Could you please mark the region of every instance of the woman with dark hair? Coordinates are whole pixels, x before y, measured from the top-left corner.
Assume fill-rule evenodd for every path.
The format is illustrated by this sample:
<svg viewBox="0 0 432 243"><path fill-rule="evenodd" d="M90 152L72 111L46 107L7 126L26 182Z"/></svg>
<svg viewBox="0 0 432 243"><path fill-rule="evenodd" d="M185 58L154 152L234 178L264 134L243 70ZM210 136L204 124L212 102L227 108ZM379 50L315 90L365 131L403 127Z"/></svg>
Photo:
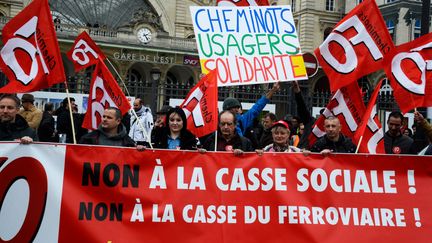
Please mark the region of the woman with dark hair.
<svg viewBox="0 0 432 243"><path fill-rule="evenodd" d="M196 136L191 133L187 128L187 121L186 116L183 110L178 107L176 107L169 110L167 114L167 126L160 128L156 128L154 131L154 140L152 141L154 144L154 148L168 149L185 150L197 150L197 141Z"/></svg>

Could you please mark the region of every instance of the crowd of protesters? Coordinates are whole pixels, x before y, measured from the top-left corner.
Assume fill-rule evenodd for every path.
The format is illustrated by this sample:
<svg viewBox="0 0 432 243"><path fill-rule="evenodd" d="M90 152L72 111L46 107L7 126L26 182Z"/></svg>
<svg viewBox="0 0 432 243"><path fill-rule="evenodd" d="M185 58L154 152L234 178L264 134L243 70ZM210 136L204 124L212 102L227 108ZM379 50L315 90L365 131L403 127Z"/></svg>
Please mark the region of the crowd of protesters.
<svg viewBox="0 0 432 243"><path fill-rule="evenodd" d="M223 109L219 114L217 132L200 138L195 137L188 129L186 115L180 107L163 106L156 114L155 121L149 107L145 106L142 99L136 97L132 111L124 117L117 108L111 107L105 109L99 126L97 130L90 132L81 127L85 115L79 113L74 98L64 99L59 108L55 111L52 103L46 103L43 112L34 106L34 95L24 93L20 100L15 94L1 94L0 99L0 141L10 141L17 140L24 144L32 143L32 141L73 143L112 146L135 147L140 151L150 148L178 150L221 151L231 151L236 155L255 151L260 155L267 152L316 152L325 155L332 153L355 153L357 147L352 140L342 133L341 123L337 117L331 116L326 118L324 122L325 135L320 138L313 144L309 144L309 136L315 121L305 104L298 84L295 80L292 85L297 107L297 116L286 115L283 119L278 119L274 113L269 112L262 115L260 122L258 119L263 109L280 87L279 83L274 84L265 95L258 100L249 111L244 112L240 101L231 97L224 100ZM432 155L432 127L420 112L414 111L414 118L415 122L411 131L404 122L405 118L399 111L392 111L387 121L388 130L384 135L384 145L386 154L416 154L423 148L422 155Z"/></svg>

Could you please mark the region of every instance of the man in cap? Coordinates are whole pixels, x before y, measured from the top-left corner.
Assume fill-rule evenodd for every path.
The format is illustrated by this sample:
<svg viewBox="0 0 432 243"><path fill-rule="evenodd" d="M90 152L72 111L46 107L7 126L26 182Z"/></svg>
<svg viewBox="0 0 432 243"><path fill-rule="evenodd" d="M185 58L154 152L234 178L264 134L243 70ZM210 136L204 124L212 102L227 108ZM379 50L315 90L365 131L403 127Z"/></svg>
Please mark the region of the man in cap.
<svg viewBox="0 0 432 243"><path fill-rule="evenodd" d="M223 103L223 111L228 110L236 114L237 124L237 132L241 137L246 133L247 129L253 125L254 120L261 112L264 108L269 102L275 92L277 92L280 88L280 83L278 82L274 84L272 88L255 103L250 110L243 114L241 103L237 99L230 97L225 99Z"/></svg>
<svg viewBox="0 0 432 243"><path fill-rule="evenodd" d="M34 106L34 96L31 94L23 94L22 98L21 99L22 106L23 108L19 111L19 115L23 117L27 122L30 128L35 129L36 131L39 126L42 119L43 112L39 109Z"/></svg>
<svg viewBox="0 0 432 243"><path fill-rule="evenodd" d="M35 130L29 127L27 121L23 117L18 114L20 105L20 101L18 97L14 94L4 94L0 96L0 141L9 141L20 140L21 143L26 144L33 142L38 140Z"/></svg>

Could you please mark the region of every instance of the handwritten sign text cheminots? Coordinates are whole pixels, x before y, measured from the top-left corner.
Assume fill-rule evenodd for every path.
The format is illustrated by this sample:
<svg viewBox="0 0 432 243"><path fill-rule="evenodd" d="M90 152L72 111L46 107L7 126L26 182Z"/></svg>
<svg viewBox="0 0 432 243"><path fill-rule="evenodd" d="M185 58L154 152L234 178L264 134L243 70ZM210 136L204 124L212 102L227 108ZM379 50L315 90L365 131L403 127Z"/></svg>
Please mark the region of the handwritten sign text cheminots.
<svg viewBox="0 0 432 243"><path fill-rule="evenodd" d="M263 83L290 80L306 79L307 75L300 49L299 43L290 6L268 6L264 7L231 8L227 7L191 7L191 12L201 65L204 72L217 68L219 73L218 86L224 86Z"/></svg>

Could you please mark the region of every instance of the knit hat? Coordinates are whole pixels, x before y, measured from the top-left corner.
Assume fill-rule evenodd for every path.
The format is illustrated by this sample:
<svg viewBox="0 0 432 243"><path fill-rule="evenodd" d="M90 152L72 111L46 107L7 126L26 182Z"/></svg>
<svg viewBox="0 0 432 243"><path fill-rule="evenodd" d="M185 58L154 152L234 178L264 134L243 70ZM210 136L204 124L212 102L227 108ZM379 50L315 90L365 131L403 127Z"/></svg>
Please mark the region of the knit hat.
<svg viewBox="0 0 432 243"><path fill-rule="evenodd" d="M230 110L232 108L241 107L241 103L236 99L231 97L229 97L225 99L223 103L223 110Z"/></svg>
<svg viewBox="0 0 432 243"><path fill-rule="evenodd" d="M29 102L33 103L34 101L34 96L31 94L23 94L21 100L21 102Z"/></svg>

